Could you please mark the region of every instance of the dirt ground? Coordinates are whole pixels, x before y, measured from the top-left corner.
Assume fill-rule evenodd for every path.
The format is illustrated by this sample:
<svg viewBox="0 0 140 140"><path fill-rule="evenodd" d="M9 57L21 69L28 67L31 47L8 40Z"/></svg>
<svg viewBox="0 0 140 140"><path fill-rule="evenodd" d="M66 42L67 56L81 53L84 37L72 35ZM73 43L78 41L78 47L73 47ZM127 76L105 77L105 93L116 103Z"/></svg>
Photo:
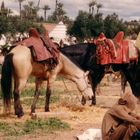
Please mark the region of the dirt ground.
<svg viewBox="0 0 140 140"><path fill-rule="evenodd" d="M59 103L61 104L54 106L56 105L51 106L51 112L64 112L66 116L61 117L61 119L69 124L70 124L71 129L69 130L61 131L57 131L46 136L41 136L35 135L34 137L30 136L26 136L18 138L16 139L21 140L74 140L76 136L82 134L86 129L91 128L101 128L102 119L105 113L108 109L108 108L112 106L120 96L120 79L115 82L108 82L107 80L107 76L102 80L101 85L101 94L97 96L97 105L95 106L90 106L90 103L88 103L84 106L83 107L80 103L80 97L79 93L76 88L75 84L67 80L65 80L65 84L61 81L56 81L55 83L55 87L62 88L63 88L65 93L70 97L72 97L71 104L71 108L64 106L64 102L62 98L63 103ZM6 122L7 121L20 121L25 120L28 118L30 118L29 113L30 108L26 110L25 115L21 120L17 119L16 116L10 117L12 118L7 118ZM76 91L74 98L72 93L69 93L72 95L67 94L70 90ZM131 91L129 85L126 87L126 91ZM72 105L73 106L77 104L77 109L72 109ZM36 110L44 112L41 108L40 110ZM0 118L1 121L4 118ZM137 109L137 113L139 113L138 111ZM2 140L1 136L0 140Z"/></svg>

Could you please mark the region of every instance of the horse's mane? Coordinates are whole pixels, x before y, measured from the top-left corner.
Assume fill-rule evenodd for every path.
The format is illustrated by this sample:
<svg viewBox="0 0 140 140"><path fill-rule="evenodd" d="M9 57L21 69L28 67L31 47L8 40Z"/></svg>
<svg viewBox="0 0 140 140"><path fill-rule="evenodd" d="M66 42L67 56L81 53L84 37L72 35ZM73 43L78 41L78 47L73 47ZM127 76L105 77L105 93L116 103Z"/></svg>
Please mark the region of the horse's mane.
<svg viewBox="0 0 140 140"><path fill-rule="evenodd" d="M64 47L59 49L61 50L60 51L63 53L70 54L68 55L73 56L76 55L74 56L80 55L84 52L82 51L86 51L84 50L88 48L87 47L91 44L87 43L81 43L77 44L69 45L64 45Z"/></svg>
<svg viewBox="0 0 140 140"><path fill-rule="evenodd" d="M88 64L90 68L91 66L91 65L95 64L96 54L96 48L95 44L91 43L81 43L77 44L66 46L62 48L60 48L60 51L64 54L74 63L78 66L84 68L86 70L87 70L87 66Z"/></svg>

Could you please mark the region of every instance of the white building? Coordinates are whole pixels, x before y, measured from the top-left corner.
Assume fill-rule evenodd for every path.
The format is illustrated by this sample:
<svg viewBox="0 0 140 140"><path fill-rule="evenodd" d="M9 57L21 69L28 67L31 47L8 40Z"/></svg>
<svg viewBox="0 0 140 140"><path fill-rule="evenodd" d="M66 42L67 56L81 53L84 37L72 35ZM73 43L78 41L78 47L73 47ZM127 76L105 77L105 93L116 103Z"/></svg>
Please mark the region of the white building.
<svg viewBox="0 0 140 140"><path fill-rule="evenodd" d="M62 21L57 24L55 24L47 23L43 25L45 28L49 33L49 37L53 37L56 42L60 42L61 39L64 40L67 38L68 38L67 33L67 27Z"/></svg>

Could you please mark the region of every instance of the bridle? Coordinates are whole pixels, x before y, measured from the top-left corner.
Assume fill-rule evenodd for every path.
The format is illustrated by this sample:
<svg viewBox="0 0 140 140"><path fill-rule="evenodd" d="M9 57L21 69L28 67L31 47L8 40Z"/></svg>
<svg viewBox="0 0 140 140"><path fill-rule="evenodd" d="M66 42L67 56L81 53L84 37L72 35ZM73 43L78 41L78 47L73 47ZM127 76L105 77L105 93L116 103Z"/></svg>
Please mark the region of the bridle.
<svg viewBox="0 0 140 140"><path fill-rule="evenodd" d="M87 80L88 78L86 74L85 76L85 71L83 75L83 76L77 79L81 80L79 79L84 79L84 80L86 87L82 89L79 88L79 91L82 92L83 92L89 88L91 88L91 87L90 83L89 85Z"/></svg>

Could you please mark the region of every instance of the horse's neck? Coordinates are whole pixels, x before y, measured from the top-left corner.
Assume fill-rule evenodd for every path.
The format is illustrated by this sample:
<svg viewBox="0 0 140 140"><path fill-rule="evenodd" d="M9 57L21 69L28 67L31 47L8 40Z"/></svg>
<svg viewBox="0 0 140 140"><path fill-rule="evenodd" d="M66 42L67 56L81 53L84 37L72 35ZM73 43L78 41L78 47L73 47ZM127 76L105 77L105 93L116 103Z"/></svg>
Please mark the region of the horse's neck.
<svg viewBox="0 0 140 140"><path fill-rule="evenodd" d="M60 75L61 73L64 77L74 81L77 79L81 78L83 76L84 72L83 70L82 70L71 61L64 55L61 53L60 53L62 64L62 68L60 72Z"/></svg>

